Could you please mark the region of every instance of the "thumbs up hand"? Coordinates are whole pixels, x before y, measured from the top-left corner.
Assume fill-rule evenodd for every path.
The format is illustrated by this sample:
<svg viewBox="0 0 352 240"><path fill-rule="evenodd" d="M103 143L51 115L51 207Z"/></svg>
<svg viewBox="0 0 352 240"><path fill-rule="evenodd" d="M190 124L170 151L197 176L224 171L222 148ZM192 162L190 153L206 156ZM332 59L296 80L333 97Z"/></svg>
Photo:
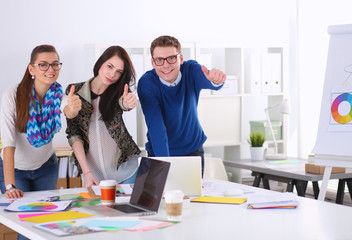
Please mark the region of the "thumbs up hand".
<svg viewBox="0 0 352 240"><path fill-rule="evenodd" d="M133 93L129 92L128 91L128 84L125 84L124 88L123 97L123 102L122 100L123 107L129 110L130 110L137 106L138 102L137 98Z"/></svg>
<svg viewBox="0 0 352 240"><path fill-rule="evenodd" d="M217 69L211 69L209 72L207 69L203 64L201 67L201 68L204 74L207 79L215 84L221 84L225 82L226 78L226 74L221 71Z"/></svg>
<svg viewBox="0 0 352 240"><path fill-rule="evenodd" d="M81 110L81 107L82 103L79 97L79 96L74 94L75 88L75 87L73 84L70 89L70 91L67 98L68 105L64 107L64 114L65 114L67 118L71 119L77 116L79 111Z"/></svg>

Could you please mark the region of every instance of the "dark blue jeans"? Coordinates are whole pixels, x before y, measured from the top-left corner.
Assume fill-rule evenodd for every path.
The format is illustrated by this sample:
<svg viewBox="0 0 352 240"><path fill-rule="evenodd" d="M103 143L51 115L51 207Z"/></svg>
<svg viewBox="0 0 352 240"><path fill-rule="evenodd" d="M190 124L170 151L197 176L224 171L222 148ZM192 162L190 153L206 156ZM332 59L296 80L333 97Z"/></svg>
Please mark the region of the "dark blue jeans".
<svg viewBox="0 0 352 240"><path fill-rule="evenodd" d="M15 183L16 187L24 192L34 191L38 191L51 190L56 189L57 182L58 176L58 161L55 152L41 167L35 170L23 170L15 169ZM5 186L3 168L3 162L0 157L0 189L3 194L5 191Z"/></svg>
<svg viewBox="0 0 352 240"><path fill-rule="evenodd" d="M58 176L58 161L55 152L48 160L48 161L39 168L35 170L20 170L15 168L15 183L16 187L24 192L34 191L38 191L51 190L56 189L57 182ZM0 156L0 189L3 194L5 191L5 187L3 167L3 161ZM18 240L22 240L29 239L18 233Z"/></svg>
<svg viewBox="0 0 352 240"><path fill-rule="evenodd" d="M201 162L202 174L202 178L204 174L204 151L203 147L200 147L200 148L193 152L185 155L183 156L201 156ZM148 152L148 157L155 157L155 155Z"/></svg>

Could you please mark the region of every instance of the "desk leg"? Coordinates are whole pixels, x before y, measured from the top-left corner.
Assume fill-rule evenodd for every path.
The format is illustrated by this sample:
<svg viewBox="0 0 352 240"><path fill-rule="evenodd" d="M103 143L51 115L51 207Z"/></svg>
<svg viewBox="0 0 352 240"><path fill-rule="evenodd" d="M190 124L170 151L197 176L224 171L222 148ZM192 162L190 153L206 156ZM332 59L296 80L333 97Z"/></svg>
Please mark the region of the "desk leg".
<svg viewBox="0 0 352 240"><path fill-rule="evenodd" d="M345 184L346 180L344 179L339 179L338 188L336 198L336 203L339 204L343 204L344 192Z"/></svg>
<svg viewBox="0 0 352 240"><path fill-rule="evenodd" d="M322 183L320 192L319 193L318 200L323 201L325 200L325 197L329 180L331 175L332 167L333 166L326 166L325 169Z"/></svg>
<svg viewBox="0 0 352 240"><path fill-rule="evenodd" d="M269 180L264 177L263 178L263 185L264 189L270 190Z"/></svg>
<svg viewBox="0 0 352 240"><path fill-rule="evenodd" d="M313 191L315 199L318 199L319 191L319 186L317 181L314 181L312 182L313 186Z"/></svg>
<svg viewBox="0 0 352 240"><path fill-rule="evenodd" d="M254 187L259 187L261 179L262 179L262 174L257 172L252 172L252 176L256 177L255 178L253 184Z"/></svg>
<svg viewBox="0 0 352 240"><path fill-rule="evenodd" d="M292 179L288 181L287 184L287 190L285 191L289 192L293 192L293 190L294 184Z"/></svg>
<svg viewBox="0 0 352 240"><path fill-rule="evenodd" d="M349 193L352 200L352 179L346 179L347 187L348 185Z"/></svg>
<svg viewBox="0 0 352 240"><path fill-rule="evenodd" d="M305 196L305 194L308 182L306 181L294 180L294 184L296 187L297 192L298 196L306 197Z"/></svg>

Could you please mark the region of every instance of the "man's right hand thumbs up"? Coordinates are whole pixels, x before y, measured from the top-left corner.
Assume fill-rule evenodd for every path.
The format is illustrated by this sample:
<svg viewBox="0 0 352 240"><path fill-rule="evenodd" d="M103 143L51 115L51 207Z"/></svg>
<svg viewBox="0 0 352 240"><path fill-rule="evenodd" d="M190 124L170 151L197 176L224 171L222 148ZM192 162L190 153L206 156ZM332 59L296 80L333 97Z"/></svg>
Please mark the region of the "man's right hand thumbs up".
<svg viewBox="0 0 352 240"><path fill-rule="evenodd" d="M75 88L75 87L73 84L70 89L70 91L67 97L67 101L68 103L66 107L65 105L64 112L65 116L70 119L71 119L77 116L78 113L81 109L82 102L81 101L79 97L79 96L74 94Z"/></svg>

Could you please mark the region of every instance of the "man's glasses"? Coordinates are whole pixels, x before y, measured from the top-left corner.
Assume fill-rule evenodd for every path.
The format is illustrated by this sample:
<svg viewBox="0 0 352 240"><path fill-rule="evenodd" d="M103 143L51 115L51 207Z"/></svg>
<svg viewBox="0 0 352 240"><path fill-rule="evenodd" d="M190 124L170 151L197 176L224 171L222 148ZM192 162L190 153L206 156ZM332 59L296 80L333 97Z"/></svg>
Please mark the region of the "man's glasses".
<svg viewBox="0 0 352 240"><path fill-rule="evenodd" d="M162 66L164 64L165 60L170 64L172 64L176 63L177 59L177 58L180 54L179 52L177 55L173 55L165 58L152 58L156 66Z"/></svg>
<svg viewBox="0 0 352 240"><path fill-rule="evenodd" d="M32 66L38 66L41 71L46 71L49 69L50 65L54 71L59 71L61 69L62 63L56 62L50 64L46 62L42 62L37 64L32 64Z"/></svg>

